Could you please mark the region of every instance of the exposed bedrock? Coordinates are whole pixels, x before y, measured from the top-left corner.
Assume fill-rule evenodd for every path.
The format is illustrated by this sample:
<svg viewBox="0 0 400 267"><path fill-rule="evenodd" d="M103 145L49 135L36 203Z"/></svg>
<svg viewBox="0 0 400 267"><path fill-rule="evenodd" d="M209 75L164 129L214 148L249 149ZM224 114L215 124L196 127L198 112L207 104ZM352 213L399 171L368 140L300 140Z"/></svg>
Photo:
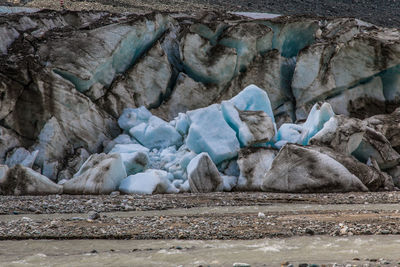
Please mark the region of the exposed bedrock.
<svg viewBox="0 0 400 267"><path fill-rule="evenodd" d="M45 11L25 13L0 14L0 164L7 164L10 169L20 164L56 182L71 179L91 154L111 151L115 145L137 143L147 146L150 150L135 156L129 155L122 159L132 175L136 175L136 170L164 166L166 171L181 179L163 191L149 185L146 192L188 191L186 167L195 155L206 151L219 170L226 188L234 188L229 181L238 181L237 187L246 190L261 190L261 173L257 157L265 158L268 162L274 158L265 151L259 156L244 158L239 149L256 145L281 147L295 139L276 140L283 133L307 141L316 133L309 143L332 148L333 153L339 153L358 160L368 167L375 166L380 174L366 175L368 182L362 181L369 190L377 190L388 186L382 183L381 169L397 177L396 168L400 160L399 110L394 111L400 102L400 32L396 29L381 28L355 19L329 19L305 17L282 17L258 20L229 14L213 13L200 14L154 13L143 15L100 12ZM312 115L305 125L293 125L305 121L315 103L324 101L330 104L334 113L348 117L336 116L327 122ZM252 83L264 92L250 101L235 102L235 98ZM244 173L252 173L252 177L221 172L222 165L237 161ZM141 107L153 113L133 126L128 123L137 113L123 110ZM183 162L161 153L168 145L173 153L185 155ZM146 173L146 177L152 176L156 186L159 181L158 176ZM117 119L121 116L128 125L118 125ZM108 192L90 187L87 192ZM258 97L268 110L258 106ZM254 168L248 169L247 162L254 162ZM213 124L218 124L221 129L212 129ZM70 189L75 194L84 189ZM311 149L311 153L322 153Z"/></svg>

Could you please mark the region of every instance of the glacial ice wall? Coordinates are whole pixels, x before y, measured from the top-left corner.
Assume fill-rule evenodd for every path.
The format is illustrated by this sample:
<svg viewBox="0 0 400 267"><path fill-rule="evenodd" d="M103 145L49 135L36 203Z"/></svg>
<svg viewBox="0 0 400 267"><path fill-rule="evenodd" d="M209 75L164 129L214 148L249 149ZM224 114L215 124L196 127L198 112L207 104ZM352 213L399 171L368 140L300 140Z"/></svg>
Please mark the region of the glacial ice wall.
<svg viewBox="0 0 400 267"><path fill-rule="evenodd" d="M218 13L196 14L110 14L106 12L35 11L31 13L17 12L0 14L0 164L7 163L11 166L22 163L55 181L70 180L91 154L111 151L116 144L145 146L148 150L122 152L121 160L129 171L164 168L169 177L187 177L186 167L197 154L205 152L222 173L220 180L213 171L208 172L211 181L223 181L227 189L240 176L237 165L231 158L245 159L242 149L257 147L284 148L286 143L306 145L315 142L333 147L334 141L321 138L322 132L338 131L343 128L335 114L364 119L373 115L393 112L400 102L400 30L382 28L354 19L337 18L285 17L252 19L238 15ZM398 147L392 129L376 140L372 136L370 128L357 122L359 132L352 134L348 145L359 160L372 166L375 159L379 168L394 168L397 156L389 147ZM129 116L143 116L137 125L118 123L124 116L127 107ZM260 88L255 98L242 98L243 89L253 84ZM387 158L379 152L376 143L385 146ZM202 157L198 164L209 164L208 158ZM31 161L18 160L29 154ZM376 132L389 127L376 126ZM201 170L193 168L193 177ZM182 183L183 188L189 188L189 183ZM220 126L213 130L214 123Z"/></svg>

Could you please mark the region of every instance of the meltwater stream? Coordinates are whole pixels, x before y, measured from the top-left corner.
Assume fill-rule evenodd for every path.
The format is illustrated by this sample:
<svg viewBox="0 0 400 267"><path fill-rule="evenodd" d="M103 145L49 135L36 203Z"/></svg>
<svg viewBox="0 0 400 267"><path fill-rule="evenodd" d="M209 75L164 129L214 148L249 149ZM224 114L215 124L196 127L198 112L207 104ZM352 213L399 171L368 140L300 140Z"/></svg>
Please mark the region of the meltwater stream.
<svg viewBox="0 0 400 267"><path fill-rule="evenodd" d="M139 240L66 240L62 241L48 240L0 241L0 266L201 266L231 266L238 262L246 263L252 266L280 266L281 262L300 263L330 264L337 263L350 263L358 265L367 260L385 258L395 265L400 259L400 240L398 236L382 236L334 237L323 236L319 237L298 237L282 239L269 239L242 241L238 240L222 241Z"/></svg>

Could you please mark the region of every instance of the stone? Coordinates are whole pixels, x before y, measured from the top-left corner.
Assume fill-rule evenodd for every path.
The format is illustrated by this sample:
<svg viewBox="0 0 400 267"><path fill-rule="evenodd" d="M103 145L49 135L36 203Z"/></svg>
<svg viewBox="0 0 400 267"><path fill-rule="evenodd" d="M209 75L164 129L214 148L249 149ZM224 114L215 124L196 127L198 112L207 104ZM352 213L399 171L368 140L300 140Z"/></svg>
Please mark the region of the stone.
<svg viewBox="0 0 400 267"><path fill-rule="evenodd" d="M240 150L237 162L240 170L240 174L236 188L241 191L261 191L261 187L264 181L264 178L266 174L270 169L273 161L277 153L277 151L273 149L258 147L260 148L251 147L247 148L244 148Z"/></svg>
<svg viewBox="0 0 400 267"><path fill-rule="evenodd" d="M66 181L63 185L64 193L71 194L109 194L114 191L117 190L122 180L127 176L123 162L120 155L116 153L107 155L103 153L101 154L92 154L70 181Z"/></svg>
<svg viewBox="0 0 400 267"><path fill-rule="evenodd" d="M209 192L222 191L223 187L223 181L219 173L217 168L207 153L203 152L192 159L187 167L188 178L190 186L190 191L193 193L205 193Z"/></svg>
<svg viewBox="0 0 400 267"><path fill-rule="evenodd" d="M98 212L94 211L89 211L88 215L88 219L91 220L96 220L100 218L100 214Z"/></svg>
<svg viewBox="0 0 400 267"><path fill-rule="evenodd" d="M46 177L42 175L27 167L18 164L8 170L4 178L0 182L0 192L5 195L37 195L60 194L63 192L63 187L56 184Z"/></svg>
<svg viewBox="0 0 400 267"><path fill-rule="evenodd" d="M279 152L273 161L270 169L265 175L261 189L265 191L299 193L334 192L368 191L368 188L355 176L347 170L344 166L334 159L322 153L313 150L309 148L293 144L286 144Z"/></svg>

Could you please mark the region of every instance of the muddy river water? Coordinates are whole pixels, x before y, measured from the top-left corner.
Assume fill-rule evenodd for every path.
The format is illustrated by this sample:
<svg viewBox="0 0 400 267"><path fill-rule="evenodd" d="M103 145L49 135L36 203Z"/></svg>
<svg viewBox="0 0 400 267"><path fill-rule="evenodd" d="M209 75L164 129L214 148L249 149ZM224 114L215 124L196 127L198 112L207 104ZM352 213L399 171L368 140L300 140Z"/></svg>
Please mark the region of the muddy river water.
<svg viewBox="0 0 400 267"><path fill-rule="evenodd" d="M400 238L396 236L375 236L343 237L316 236L312 237L298 237L282 239L269 239L242 241L238 240L222 241L142 240L42 240L0 241L0 266L181 266L232 266L236 263L246 263L252 266L279 266L283 262L300 263L304 262L320 264L326 264L339 262L344 263L360 264L366 260L387 259L393 264L397 264L400 259Z"/></svg>

